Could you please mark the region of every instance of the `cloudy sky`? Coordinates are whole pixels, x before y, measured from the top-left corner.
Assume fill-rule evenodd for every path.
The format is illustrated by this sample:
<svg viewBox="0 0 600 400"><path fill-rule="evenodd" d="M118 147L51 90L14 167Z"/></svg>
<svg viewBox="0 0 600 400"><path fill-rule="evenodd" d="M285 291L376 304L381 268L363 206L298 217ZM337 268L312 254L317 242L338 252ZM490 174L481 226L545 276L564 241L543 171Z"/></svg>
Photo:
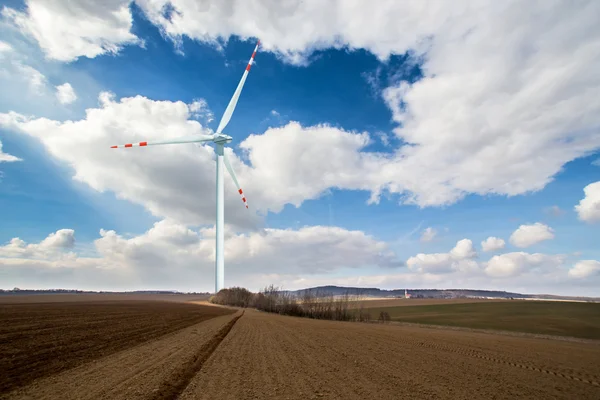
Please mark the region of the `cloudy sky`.
<svg viewBox="0 0 600 400"><path fill-rule="evenodd" d="M600 3L596 1L379 1L376 5L360 0L319 1L75 0L7 1L0 11L0 287L121 290L158 289L213 291L214 283L215 164L212 146L181 145L113 150L110 145L214 132L259 37L262 43L227 132L234 138L229 154L251 208L246 211L229 177L225 176L226 286L240 285L254 290L272 283L290 289L327 284L387 288L453 288L498 289L523 292L600 296Z"/></svg>

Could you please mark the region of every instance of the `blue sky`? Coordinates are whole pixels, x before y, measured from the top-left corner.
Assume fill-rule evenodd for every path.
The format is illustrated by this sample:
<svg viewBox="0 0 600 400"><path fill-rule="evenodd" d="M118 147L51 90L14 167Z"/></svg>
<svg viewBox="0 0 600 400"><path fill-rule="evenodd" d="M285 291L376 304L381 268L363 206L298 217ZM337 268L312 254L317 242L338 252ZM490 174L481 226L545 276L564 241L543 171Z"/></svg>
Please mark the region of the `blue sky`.
<svg viewBox="0 0 600 400"><path fill-rule="evenodd" d="M217 8L198 16L183 3L172 2L182 16L165 20L144 2L75 7L9 2L2 11L2 84L6 89L0 95L0 160L0 264L3 287L75 287L87 289L147 289L210 290L213 286L214 164L209 146L202 150L186 145L166 150L132 149L127 155L108 150L109 145L163 137L186 129L215 130L259 36L263 42L226 133L232 136L238 174L252 208L246 214L231 184L226 201L229 246L226 250L226 285L243 285L254 289L272 283L291 288L320 284L396 287L461 287L600 296L599 195L600 167L593 164L600 150L598 100L591 94L600 82L590 70L600 61L598 28L585 35L571 25L577 20L583 30L590 23L582 11L532 7L524 14L551 17L566 11L565 29L571 29L571 48L588 48L587 53L552 47L538 40L544 29L526 18L510 23L528 25L528 31L485 48L492 31L512 28L502 25L503 12L490 5L485 13L500 19L491 29L462 10L438 25L434 14L390 5L389 18L400 15L413 32L353 29L352 18L369 20L369 13L355 6L331 5L335 23L304 30L302 23L313 11L299 7L285 28L274 21L237 27L237 12L228 15ZM105 19L93 37L72 27L53 28L40 9L56 18ZM55 87L68 82L77 99L60 103ZM505 242L493 250L483 251L481 242L492 236ZM260 2L246 10L258 20L264 17ZM120 6L127 19L109 18ZM192 104L201 100L203 113L193 114ZM554 74L562 70L558 84Z"/></svg>

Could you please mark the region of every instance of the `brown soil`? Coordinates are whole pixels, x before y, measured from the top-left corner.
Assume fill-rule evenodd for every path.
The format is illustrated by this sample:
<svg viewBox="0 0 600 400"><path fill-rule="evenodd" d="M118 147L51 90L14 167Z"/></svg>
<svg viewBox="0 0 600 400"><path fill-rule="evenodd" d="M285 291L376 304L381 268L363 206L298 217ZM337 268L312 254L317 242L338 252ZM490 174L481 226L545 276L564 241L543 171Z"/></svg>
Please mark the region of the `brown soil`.
<svg viewBox="0 0 600 400"><path fill-rule="evenodd" d="M467 332L434 330L397 326L310 320L269 314L248 310L235 326L182 394L181 399L243 399L266 398L299 399L323 398L334 399L395 399L399 398L472 399L492 398L497 399L600 399L600 347L583 344Z"/></svg>
<svg viewBox="0 0 600 400"><path fill-rule="evenodd" d="M41 377L52 375L158 337L184 328L202 321L233 312L225 309L179 303L140 301L116 302L105 301L101 302L60 302L50 303L0 304L0 393L24 386Z"/></svg>
<svg viewBox="0 0 600 400"><path fill-rule="evenodd" d="M36 380L30 385L7 394L6 399L35 399L94 400L98 399L127 400L157 399L164 398L174 399L183 386L187 385L190 373L195 372L196 361L208 358L220 341L219 337L224 334L224 329L231 325L236 315L230 314L208 320L100 359L43 379Z"/></svg>
<svg viewBox="0 0 600 400"><path fill-rule="evenodd" d="M322 321L282 316L247 310L217 317L173 330L168 334L140 343L131 343L128 348L30 382L0 398L61 399L310 399L396 399L400 398L437 399L600 399L600 346L596 344L569 342L464 331L423 328L408 326ZM136 326L137 316L129 313L130 324L122 320L110 334ZM210 307L217 312L233 312L228 309ZM206 307L191 305L207 313ZM176 304L164 303L165 308Z"/></svg>

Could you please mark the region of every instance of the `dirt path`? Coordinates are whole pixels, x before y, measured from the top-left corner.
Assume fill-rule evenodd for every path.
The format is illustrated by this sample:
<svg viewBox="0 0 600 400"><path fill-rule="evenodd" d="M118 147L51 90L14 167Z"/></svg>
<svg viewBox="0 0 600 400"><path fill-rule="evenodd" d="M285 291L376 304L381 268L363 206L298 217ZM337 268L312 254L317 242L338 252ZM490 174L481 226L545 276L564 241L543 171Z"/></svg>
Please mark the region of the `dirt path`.
<svg viewBox="0 0 600 400"><path fill-rule="evenodd" d="M188 384L190 368L197 368L197 361L208 358L232 326L232 322L240 313L218 317L196 324L160 338L46 378L39 379L23 389L18 389L1 398L16 399L134 399L172 398ZM197 371L192 369L193 375ZM222 330L228 328L226 333Z"/></svg>
<svg viewBox="0 0 600 400"><path fill-rule="evenodd" d="M266 398L299 399L323 398L338 399L395 399L399 398L474 399L486 398L503 399L600 399L600 347L583 344L467 332L429 330L410 327L331 322L286 317L249 310L238 322L183 392L181 399L261 399Z"/></svg>

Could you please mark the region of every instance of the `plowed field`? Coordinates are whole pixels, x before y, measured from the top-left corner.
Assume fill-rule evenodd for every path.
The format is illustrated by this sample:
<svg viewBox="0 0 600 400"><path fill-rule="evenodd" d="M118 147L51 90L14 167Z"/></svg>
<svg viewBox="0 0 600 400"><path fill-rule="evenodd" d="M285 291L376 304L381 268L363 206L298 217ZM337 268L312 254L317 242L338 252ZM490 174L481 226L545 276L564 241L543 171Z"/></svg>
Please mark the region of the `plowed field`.
<svg viewBox="0 0 600 400"><path fill-rule="evenodd" d="M122 399L393 399L404 398L427 399L600 399L600 343L584 343L406 326L322 321L267 314L254 310L245 310L174 328L170 332L103 355L28 382L0 398ZM127 330L128 324L123 320L114 331ZM216 312L232 312L215 307ZM136 325L134 316L130 315L132 325ZM205 307L193 305L206 313Z"/></svg>
<svg viewBox="0 0 600 400"><path fill-rule="evenodd" d="M310 320L269 314L248 309L182 394L182 399L252 399L257 398L306 399L317 398L340 399L396 399L400 398L437 399L600 399L600 346L587 344L485 334L385 325Z"/></svg>
<svg viewBox="0 0 600 400"><path fill-rule="evenodd" d="M232 312L220 308L181 303L138 301L115 302L97 302L0 304L0 393L26 385L37 378L50 375L105 356L211 318Z"/></svg>

